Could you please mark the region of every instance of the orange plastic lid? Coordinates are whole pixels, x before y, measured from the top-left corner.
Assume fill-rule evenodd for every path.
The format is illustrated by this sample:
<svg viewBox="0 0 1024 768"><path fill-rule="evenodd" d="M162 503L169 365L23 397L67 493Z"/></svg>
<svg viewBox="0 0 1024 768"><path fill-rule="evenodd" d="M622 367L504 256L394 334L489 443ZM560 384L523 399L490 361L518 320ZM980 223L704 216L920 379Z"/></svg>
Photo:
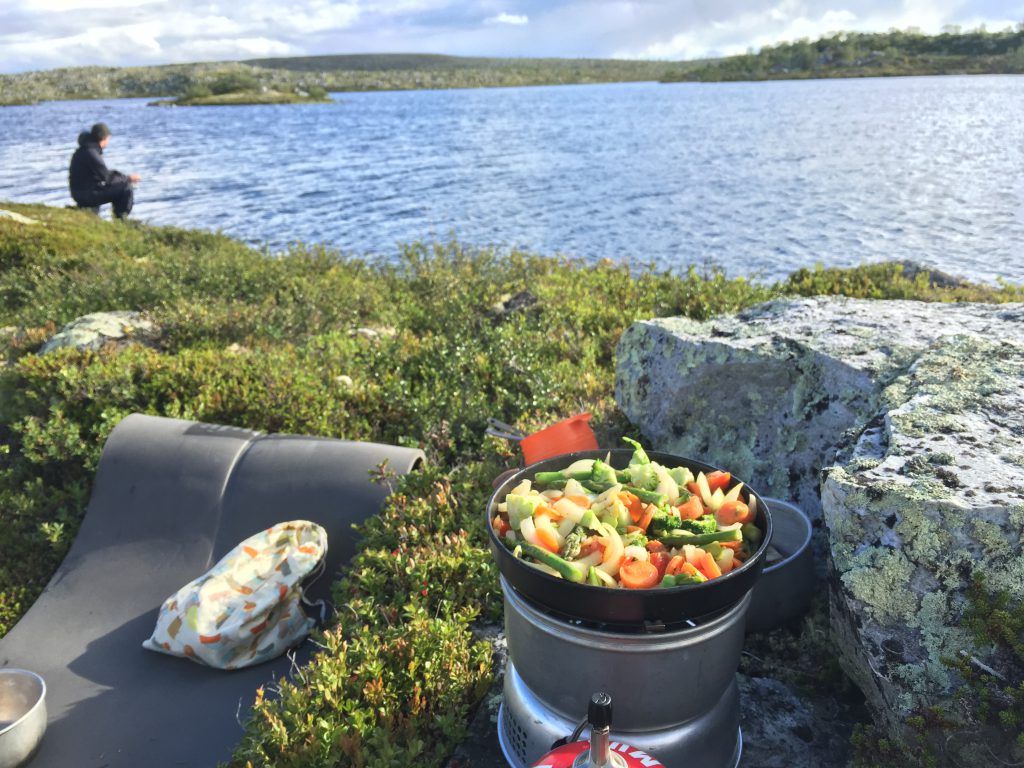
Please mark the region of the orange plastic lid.
<svg viewBox="0 0 1024 768"><path fill-rule="evenodd" d="M524 438L520 443L525 462L529 465L550 457L583 450L596 450L598 446L596 437L588 422L591 417L591 413L582 413L564 420Z"/></svg>

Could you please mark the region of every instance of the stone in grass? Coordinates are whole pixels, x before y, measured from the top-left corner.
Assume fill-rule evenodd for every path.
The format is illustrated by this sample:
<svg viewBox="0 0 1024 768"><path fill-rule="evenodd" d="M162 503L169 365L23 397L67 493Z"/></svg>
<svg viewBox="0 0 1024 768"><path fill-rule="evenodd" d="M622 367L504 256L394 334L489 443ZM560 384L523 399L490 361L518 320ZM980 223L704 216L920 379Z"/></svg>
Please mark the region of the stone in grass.
<svg viewBox="0 0 1024 768"><path fill-rule="evenodd" d="M159 336L159 328L141 313L121 310L92 313L78 318L66 325L40 348L39 354L45 354L61 348L69 347L81 350L95 350L110 342L124 342L133 341L149 344L154 343Z"/></svg>

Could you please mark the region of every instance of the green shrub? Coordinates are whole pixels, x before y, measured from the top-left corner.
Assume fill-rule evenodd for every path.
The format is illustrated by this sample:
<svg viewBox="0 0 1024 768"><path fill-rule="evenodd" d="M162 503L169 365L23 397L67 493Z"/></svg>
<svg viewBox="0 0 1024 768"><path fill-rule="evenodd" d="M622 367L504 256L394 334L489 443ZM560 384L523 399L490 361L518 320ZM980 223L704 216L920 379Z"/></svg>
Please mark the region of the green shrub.
<svg viewBox="0 0 1024 768"><path fill-rule="evenodd" d="M210 87L206 84L199 82L190 83L183 94L185 98L190 99L204 98L212 95L213 93Z"/></svg>
<svg viewBox="0 0 1024 768"><path fill-rule="evenodd" d="M209 84L209 91L214 95L251 91L257 90L260 86L259 80L253 73L245 72L226 72L215 77Z"/></svg>
<svg viewBox="0 0 1024 768"><path fill-rule="evenodd" d="M316 640L324 649L297 673L295 681L281 681L273 699L265 697L263 689L257 691L252 717L231 765L240 767L321 768L406 768L410 766L443 766L452 748L465 734L467 715L491 682L491 649L488 642L474 642L465 619L436 619L421 609L410 609L397 624L382 627L358 624L346 633L336 629L322 634Z"/></svg>

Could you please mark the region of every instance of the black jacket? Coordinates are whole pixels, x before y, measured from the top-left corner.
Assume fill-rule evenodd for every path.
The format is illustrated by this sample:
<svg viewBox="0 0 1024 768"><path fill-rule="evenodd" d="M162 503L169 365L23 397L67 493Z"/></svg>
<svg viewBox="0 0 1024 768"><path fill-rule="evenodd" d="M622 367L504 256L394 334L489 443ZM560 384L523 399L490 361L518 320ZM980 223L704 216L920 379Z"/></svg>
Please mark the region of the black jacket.
<svg viewBox="0 0 1024 768"><path fill-rule="evenodd" d="M69 183L71 191L73 197L94 192L110 183L113 172L108 169L102 157L102 148L89 132L82 132L78 138L78 146L71 159L69 174Z"/></svg>

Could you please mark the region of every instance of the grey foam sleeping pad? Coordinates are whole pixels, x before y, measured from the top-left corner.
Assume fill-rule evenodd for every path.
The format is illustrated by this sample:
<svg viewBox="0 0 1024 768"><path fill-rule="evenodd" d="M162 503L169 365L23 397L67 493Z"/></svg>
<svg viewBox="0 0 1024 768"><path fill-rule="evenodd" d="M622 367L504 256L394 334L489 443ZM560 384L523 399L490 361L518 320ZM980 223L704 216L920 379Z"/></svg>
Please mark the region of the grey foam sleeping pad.
<svg viewBox="0 0 1024 768"><path fill-rule="evenodd" d="M104 446L86 516L70 552L37 602L0 643L0 666L23 667L40 673L47 682L48 730L30 768L112 768L212 766L229 758L241 735L241 726L258 686L288 674L292 663L285 657L248 669L226 672L144 650L140 645L153 631L159 606L169 595L204 572L245 537L281 521L305 518L326 527L329 544L326 572L307 592L313 600L327 595L336 570L352 556L356 542L351 526L378 512L389 490L370 481L368 473L386 459L392 471L404 475L425 459L418 450L376 444L284 435L262 435L248 430L134 414L121 421ZM300 662L311 654L308 641L298 651Z"/></svg>

